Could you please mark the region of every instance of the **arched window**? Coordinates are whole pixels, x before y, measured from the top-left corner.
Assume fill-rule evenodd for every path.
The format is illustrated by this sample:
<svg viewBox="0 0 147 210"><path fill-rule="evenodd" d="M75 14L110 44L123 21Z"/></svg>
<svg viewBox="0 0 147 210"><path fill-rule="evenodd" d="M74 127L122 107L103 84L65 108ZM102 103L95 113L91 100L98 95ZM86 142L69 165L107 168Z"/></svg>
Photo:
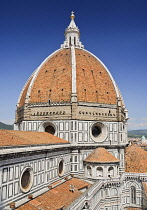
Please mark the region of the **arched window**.
<svg viewBox="0 0 147 210"><path fill-rule="evenodd" d="M117 166L117 175L119 175L119 166Z"/></svg>
<svg viewBox="0 0 147 210"><path fill-rule="evenodd" d="M112 196L116 196L118 193L118 192L116 188L112 188L111 190L111 194Z"/></svg>
<svg viewBox="0 0 147 210"><path fill-rule="evenodd" d="M105 190L101 189L101 197L105 196L104 195L104 191Z"/></svg>
<svg viewBox="0 0 147 210"><path fill-rule="evenodd" d="M47 125L49 126L45 127L45 132L47 132L53 135L55 134L55 128L51 125Z"/></svg>
<svg viewBox="0 0 147 210"><path fill-rule="evenodd" d="M71 47L71 37L69 37L69 44Z"/></svg>
<svg viewBox="0 0 147 210"><path fill-rule="evenodd" d="M103 177L103 168L101 167L97 167L97 172L96 170L97 177Z"/></svg>
<svg viewBox="0 0 147 210"><path fill-rule="evenodd" d="M59 176L63 176L64 172L64 167L65 169L64 165L64 161L62 159L59 163L58 170Z"/></svg>
<svg viewBox="0 0 147 210"><path fill-rule="evenodd" d="M109 196L109 189L107 187L105 190L105 195L106 197Z"/></svg>
<svg viewBox="0 0 147 210"><path fill-rule="evenodd" d="M92 176L92 171L90 166L87 166L87 174L88 176Z"/></svg>
<svg viewBox="0 0 147 210"><path fill-rule="evenodd" d="M81 209L84 210L88 210L89 208L89 206L87 202L86 202L83 208Z"/></svg>
<svg viewBox="0 0 147 210"><path fill-rule="evenodd" d="M114 168L112 166L108 168L108 177L110 177L114 176Z"/></svg>
<svg viewBox="0 0 147 210"><path fill-rule="evenodd" d="M131 202L132 204L136 204L136 188L133 186L131 186Z"/></svg>
<svg viewBox="0 0 147 210"><path fill-rule="evenodd" d="M74 37L74 45L76 45L76 37Z"/></svg>

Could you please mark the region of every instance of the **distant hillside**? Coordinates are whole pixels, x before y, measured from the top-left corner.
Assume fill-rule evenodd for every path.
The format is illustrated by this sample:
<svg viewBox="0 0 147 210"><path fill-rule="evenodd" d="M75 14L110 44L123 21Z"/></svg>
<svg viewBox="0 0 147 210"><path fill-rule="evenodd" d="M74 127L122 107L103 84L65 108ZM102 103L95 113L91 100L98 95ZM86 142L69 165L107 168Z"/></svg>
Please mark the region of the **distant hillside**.
<svg viewBox="0 0 147 210"><path fill-rule="evenodd" d="M147 130L130 130L132 131L128 131L128 137L137 138L142 138L140 137L145 136L147 139Z"/></svg>
<svg viewBox="0 0 147 210"><path fill-rule="evenodd" d="M0 129L3 130L13 130L14 126L15 125L11 125L5 124L1 122L0 123Z"/></svg>

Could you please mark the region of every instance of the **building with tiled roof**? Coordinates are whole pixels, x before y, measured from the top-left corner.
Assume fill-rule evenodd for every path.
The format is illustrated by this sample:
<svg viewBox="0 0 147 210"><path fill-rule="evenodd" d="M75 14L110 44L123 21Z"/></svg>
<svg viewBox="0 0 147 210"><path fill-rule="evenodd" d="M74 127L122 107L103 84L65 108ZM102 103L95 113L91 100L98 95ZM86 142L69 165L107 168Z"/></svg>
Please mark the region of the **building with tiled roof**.
<svg viewBox="0 0 147 210"><path fill-rule="evenodd" d="M125 157L125 171L128 172L146 173L147 173L147 151L146 151L140 147L134 144L135 145L130 146L126 148Z"/></svg>
<svg viewBox="0 0 147 210"><path fill-rule="evenodd" d="M113 155L109 151L102 147L99 147L94 150L93 151L85 160L83 160L85 167L85 173L86 171L87 178L93 177L93 179L106 179L109 177L113 178L113 177L117 178L115 177L119 178L119 164L120 160L119 160Z"/></svg>
<svg viewBox="0 0 147 210"><path fill-rule="evenodd" d="M69 144L69 142L56 136L49 134L51 133L43 132L36 132L38 133L31 131L24 131L6 130L0 130L0 147L17 146L24 145L22 146L31 145L40 145L57 144Z"/></svg>
<svg viewBox="0 0 147 210"><path fill-rule="evenodd" d="M61 209L64 207L65 209L68 205L82 194L83 194L83 190L85 189L85 191L89 188L90 184L82 180L79 180L75 178L72 178L66 181L65 181L59 185L58 184L55 188L53 184L51 188L51 189L45 193L43 195L36 198L18 208L18 210L24 210L33 208L40 209L48 209L48 207L53 210Z"/></svg>
<svg viewBox="0 0 147 210"><path fill-rule="evenodd" d="M121 161L119 160L104 148L100 147L96 149L83 161L87 162L98 163L113 163L113 162L115 163Z"/></svg>
<svg viewBox="0 0 147 210"><path fill-rule="evenodd" d="M65 40L60 49L49 55L31 75L21 91L17 104L14 131L0 131L0 209L7 210L15 209L24 210L22 209L35 210L40 209L45 210L49 209L54 210L82 210L86 209L97 210L106 210L138 209L147 209L146 186L147 175L146 166L146 152L139 148L129 147L125 150L128 144L127 133L127 126L128 114L120 91L110 72L100 59L85 49L80 40L80 32L74 21L74 13L72 12L71 17L71 21L65 32Z"/></svg>

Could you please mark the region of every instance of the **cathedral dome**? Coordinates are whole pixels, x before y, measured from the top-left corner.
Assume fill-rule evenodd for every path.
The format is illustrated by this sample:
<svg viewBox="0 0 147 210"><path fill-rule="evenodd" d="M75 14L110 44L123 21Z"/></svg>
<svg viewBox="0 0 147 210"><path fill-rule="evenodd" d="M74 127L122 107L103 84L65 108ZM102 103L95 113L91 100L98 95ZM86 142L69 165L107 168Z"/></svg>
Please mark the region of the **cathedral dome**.
<svg viewBox="0 0 147 210"><path fill-rule="evenodd" d="M102 61L90 52L85 50L80 40L80 32L74 21L74 15L72 12L71 21L65 32L65 40L60 49L49 55L33 73L28 80L22 90L17 104L16 121L18 123L24 120L41 120L66 119L95 120L100 121L104 120L113 121L125 120L125 108L121 94L111 74L107 68L102 62Z"/></svg>
<svg viewBox="0 0 147 210"><path fill-rule="evenodd" d="M18 106L19 108L23 106L28 103L44 103L49 101L56 102L60 102L65 101L69 102L72 101L72 94L76 94L77 99L76 100L80 102L89 102L103 104L117 104L117 99L120 98L121 100L121 105L123 105L123 101L119 90L115 82L110 73L104 64L95 56L91 53L84 49L84 47L79 40L79 30L74 21L74 15L72 12L71 18L71 22L65 32L66 39L63 45L61 45L61 49L56 51L45 59L42 63L32 75L27 82L20 95L18 102Z"/></svg>
<svg viewBox="0 0 147 210"><path fill-rule="evenodd" d="M46 59L38 68L29 79L22 92L18 103L18 107L22 107L26 103L33 103L48 102L48 100L55 102L67 101L71 101L72 89L72 49L61 49L55 52ZM86 102L100 103L109 104L117 104L117 98L120 97L118 89L112 77L102 62L89 52L83 49L75 48L75 53L76 73L76 80L74 86L76 86L77 101Z"/></svg>

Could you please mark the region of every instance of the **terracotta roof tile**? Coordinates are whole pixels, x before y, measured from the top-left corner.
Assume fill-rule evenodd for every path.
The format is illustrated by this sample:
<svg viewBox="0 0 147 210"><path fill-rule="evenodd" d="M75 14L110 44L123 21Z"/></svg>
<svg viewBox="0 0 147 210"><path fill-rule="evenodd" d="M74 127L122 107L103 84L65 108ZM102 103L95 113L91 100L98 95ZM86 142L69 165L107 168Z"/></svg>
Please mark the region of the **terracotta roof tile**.
<svg viewBox="0 0 147 210"><path fill-rule="evenodd" d="M75 49L76 55L76 60L77 80L77 91L78 101L92 102L97 103L112 104L116 104L116 92L114 86L110 77L103 65L91 54L87 52L84 50L79 49Z"/></svg>
<svg viewBox="0 0 147 210"><path fill-rule="evenodd" d="M100 148L102 147L96 149L83 161L90 162L110 162L108 163L113 162L119 162L120 160L118 159L109 152L104 148Z"/></svg>
<svg viewBox="0 0 147 210"><path fill-rule="evenodd" d="M63 49L56 53L46 61L39 71L32 88L31 90L30 99L29 103L43 102L47 102L49 98L53 102L60 101L70 101L71 99L71 60L70 49Z"/></svg>
<svg viewBox="0 0 147 210"><path fill-rule="evenodd" d="M39 209L40 210L40 208L39 208L31 203L31 202L27 203L26 203L24 208L24 205L18 208L20 210L38 210Z"/></svg>
<svg viewBox="0 0 147 210"><path fill-rule="evenodd" d="M35 200L31 200L30 203L31 204L34 206L36 206L36 207L40 205L41 203L34 199Z"/></svg>
<svg viewBox="0 0 147 210"><path fill-rule="evenodd" d="M39 70L37 75L31 88L29 103L47 102L49 98L50 100L55 102L58 101L71 101L72 83L72 76L71 53L71 49L61 49L48 59L44 63ZM112 81L108 73L103 65L90 53L82 49L75 49L76 59L76 72L77 80L76 78L77 88L77 93L78 101L91 102L97 103L112 104L117 104L116 98L117 100L116 92ZM20 98L19 107L23 106L25 101L26 94L28 90L30 84L31 78L30 80L24 89Z"/></svg>
<svg viewBox="0 0 147 210"><path fill-rule="evenodd" d="M69 142L58 137L50 134L46 132L39 132L27 131L23 131L5 130L0 130L0 147L4 146L8 146L25 145L31 145L48 144L66 143L70 143Z"/></svg>
<svg viewBox="0 0 147 210"><path fill-rule="evenodd" d="M145 173L147 173L147 152L143 149L136 145L131 145L133 146L128 146L125 151L125 171L128 172Z"/></svg>
<svg viewBox="0 0 147 210"><path fill-rule="evenodd" d="M46 209L55 210L60 209L62 206L66 207L69 205L82 194L82 192L78 190L84 187L89 187L90 185L90 184L84 181L80 180L76 178L73 178L69 180L60 185L53 189L52 189L38 197L31 201L26 204L25 204L18 208L18 210L22 210L31 209L31 206L34 205L36 208L37 209L48 210ZM70 191L70 185L74 185L74 192ZM37 201L36 206L35 206L35 202ZM39 205L37 204L40 203ZM33 202L33 204L31 203Z"/></svg>

